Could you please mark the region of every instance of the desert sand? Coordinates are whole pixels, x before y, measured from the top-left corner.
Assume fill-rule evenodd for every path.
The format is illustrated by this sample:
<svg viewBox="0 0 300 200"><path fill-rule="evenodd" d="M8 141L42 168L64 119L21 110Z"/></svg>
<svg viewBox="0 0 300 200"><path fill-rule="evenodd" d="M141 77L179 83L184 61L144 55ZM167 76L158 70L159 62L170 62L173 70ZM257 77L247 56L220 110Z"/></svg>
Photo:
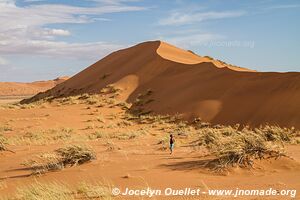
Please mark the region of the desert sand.
<svg viewBox="0 0 300 200"><path fill-rule="evenodd" d="M111 189L117 187L124 191L126 187L137 189L150 188L162 190L169 187L176 189L187 188L197 188L206 192L210 189L267 189L272 188L279 191L283 189L300 191L300 151L299 147L300 109L300 73L263 73L222 63L207 57L202 57L160 41L142 43L130 48L115 52L51 89L26 100L19 104L7 104L0 107L0 140L5 144L6 150L0 151L0 198L13 197L17 194L26 200L26 188L32 184L46 184L46 188L51 189L51 184L56 183L55 192L51 192L52 197L64 194L64 199L70 199L69 194L76 199L149 199L144 197L111 196ZM243 167L235 165L221 171L216 170L208 164L216 158L207 147L199 142L203 135L219 131L224 132L224 138L230 138L230 132L239 132L239 126L235 128L221 125L234 125L237 123L257 127L263 124L275 124L295 128L278 130L293 133L293 140L266 140L266 144L278 145L284 149L284 154L276 159L272 158L255 159L251 167ZM58 148L74 144L88 145L95 153L96 158L86 163L56 170L33 173L38 164L31 161L42 158L51 160L51 156ZM151 199L234 199L231 196L212 196L204 194L200 196L156 196ZM261 197L255 196L240 196L235 199L291 199L290 196ZM174 133L176 140L174 154L170 155L168 149L169 133ZM200 127L195 125L194 118L201 120ZM298 193L294 199L300 198ZM81 186L90 183L88 187Z"/></svg>

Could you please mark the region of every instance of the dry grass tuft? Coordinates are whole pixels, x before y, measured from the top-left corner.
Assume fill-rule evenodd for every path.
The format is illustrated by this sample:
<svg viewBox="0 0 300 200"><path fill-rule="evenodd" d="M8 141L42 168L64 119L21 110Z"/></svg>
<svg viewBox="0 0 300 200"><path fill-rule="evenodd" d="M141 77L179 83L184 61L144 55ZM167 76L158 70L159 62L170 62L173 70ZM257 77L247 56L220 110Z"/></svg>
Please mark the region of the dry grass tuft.
<svg viewBox="0 0 300 200"><path fill-rule="evenodd" d="M245 127L239 131L239 126L232 127L230 126L219 126L215 127L208 127L197 130L200 132L200 137L197 144L204 146L217 158L209 163L214 169L221 170L225 169L231 166L249 167L253 167L254 160L259 159L277 158L281 156L285 156L284 151L284 143L290 143L294 141L297 133L294 129L281 128L276 126L264 126L253 130L248 127Z"/></svg>
<svg viewBox="0 0 300 200"><path fill-rule="evenodd" d="M16 152L13 151L8 149L6 146L8 143L7 137L6 139L3 135L0 134L0 151L8 151L14 153Z"/></svg>
<svg viewBox="0 0 300 200"><path fill-rule="evenodd" d="M277 158L284 155L283 149L278 146L269 145L265 140L259 136L251 133L247 135L242 135L236 136L213 145L211 149L212 154L216 156L216 165L215 169L224 169L230 166L234 166L236 165L242 167L252 167L255 159L262 159Z"/></svg>
<svg viewBox="0 0 300 200"><path fill-rule="evenodd" d="M25 163L22 164L28 167L32 170L32 175L40 175L50 171L55 171L60 170L66 167L77 165L80 165L90 161L96 159L96 155L95 153L91 148L84 145L71 145L66 147L55 150L55 153L47 153L38 155L36 158L25 162Z"/></svg>
<svg viewBox="0 0 300 200"><path fill-rule="evenodd" d="M81 198L88 199L101 199L105 200L112 199L111 191L111 187L109 184L108 186L101 183L98 183L92 184L85 182L81 182L77 188L77 196L80 196Z"/></svg>
<svg viewBox="0 0 300 200"><path fill-rule="evenodd" d="M96 155L94 151L89 147L82 145L71 145L66 147L58 149L55 151L61 158L61 162L62 162L64 166L71 165L69 166L79 165L90 161L96 159Z"/></svg>
<svg viewBox="0 0 300 200"><path fill-rule="evenodd" d="M256 128L255 131L257 133L263 136L266 141L281 142L292 142L295 138L296 135L299 134L294 128L288 129L290 128L282 128L278 126L273 126L267 125L265 126L261 126L260 128Z"/></svg>

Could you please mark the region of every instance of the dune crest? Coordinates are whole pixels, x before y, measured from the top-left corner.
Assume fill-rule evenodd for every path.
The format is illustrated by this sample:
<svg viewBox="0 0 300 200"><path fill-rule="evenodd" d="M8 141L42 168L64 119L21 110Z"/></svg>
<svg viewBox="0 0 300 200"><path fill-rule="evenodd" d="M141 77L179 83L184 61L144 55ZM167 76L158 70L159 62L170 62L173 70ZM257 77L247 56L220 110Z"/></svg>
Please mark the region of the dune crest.
<svg viewBox="0 0 300 200"><path fill-rule="evenodd" d="M164 42L160 42L160 44L156 52L158 52L156 53L162 57L163 58L172 61L185 64L195 64L203 62L203 58L197 55L192 53L193 52L186 51Z"/></svg>
<svg viewBox="0 0 300 200"><path fill-rule="evenodd" d="M171 61L180 63L185 64L195 64L204 63L206 62L211 63L215 65L215 67L222 68L227 68L236 71L242 71L255 72L255 70L248 69L225 63L225 62L218 60L215 59L208 56L201 56L196 54L191 51L187 51L174 46L164 42L160 41L160 44L157 50L157 54L163 58Z"/></svg>

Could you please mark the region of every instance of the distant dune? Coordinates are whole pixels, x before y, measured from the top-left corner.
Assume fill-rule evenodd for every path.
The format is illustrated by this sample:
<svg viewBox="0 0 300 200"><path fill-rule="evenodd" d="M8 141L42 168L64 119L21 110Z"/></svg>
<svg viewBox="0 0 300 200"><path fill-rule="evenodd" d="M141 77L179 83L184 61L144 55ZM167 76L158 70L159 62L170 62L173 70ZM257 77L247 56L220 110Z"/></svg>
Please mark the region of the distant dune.
<svg viewBox="0 0 300 200"><path fill-rule="evenodd" d="M34 95L40 92L43 92L47 90L52 88L58 84L68 79L68 77L60 77L53 80L45 81L38 81L29 83L11 82L0 82L0 96L25 96Z"/></svg>
<svg viewBox="0 0 300 200"><path fill-rule="evenodd" d="M110 84L123 88L123 99L130 103L134 103L139 95L151 91L143 100L148 103L141 105L132 104L131 110L137 110L145 113L174 114L181 114L185 119L192 120L197 117L214 124L246 124L257 127L261 124L276 124L289 127L294 126L300 129L300 73L296 72L283 73L269 72L258 72L228 64L208 57L201 57L191 52L180 49L166 43L158 41L142 43L132 47L114 52L56 87L23 102L28 103L49 96L59 97L87 93L98 93L101 89Z"/></svg>

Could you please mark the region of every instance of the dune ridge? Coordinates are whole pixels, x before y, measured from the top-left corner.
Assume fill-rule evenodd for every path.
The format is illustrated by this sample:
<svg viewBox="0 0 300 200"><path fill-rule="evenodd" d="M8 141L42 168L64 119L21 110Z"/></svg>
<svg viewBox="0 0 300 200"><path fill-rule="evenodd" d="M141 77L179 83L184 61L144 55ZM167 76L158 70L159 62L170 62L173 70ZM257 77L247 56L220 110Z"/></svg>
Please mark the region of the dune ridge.
<svg viewBox="0 0 300 200"><path fill-rule="evenodd" d="M206 57L202 57L160 41L151 41L142 43L129 48L117 51L107 56L56 87L22 102L27 103L51 96L60 97L88 93L99 93L101 89L110 84L117 84L124 89L125 96L124 100L134 105L130 109L149 113L168 114L179 114L189 121L197 117L214 124L221 124L232 125L236 123L253 126L258 126L262 124L273 124L283 126L300 128L300 73L296 72L281 73L273 72L258 72L225 64L219 65L218 61ZM140 93L142 94L151 89L152 94L146 97L149 103L140 106L133 104Z"/></svg>
<svg viewBox="0 0 300 200"><path fill-rule="evenodd" d="M63 77L59 77L53 80L43 81L37 81L29 83L15 82L0 82L0 96L14 96L25 95L23 96L30 95L34 95L40 92L43 92L47 90L52 88L58 84L59 84L68 79L69 78L65 76Z"/></svg>

